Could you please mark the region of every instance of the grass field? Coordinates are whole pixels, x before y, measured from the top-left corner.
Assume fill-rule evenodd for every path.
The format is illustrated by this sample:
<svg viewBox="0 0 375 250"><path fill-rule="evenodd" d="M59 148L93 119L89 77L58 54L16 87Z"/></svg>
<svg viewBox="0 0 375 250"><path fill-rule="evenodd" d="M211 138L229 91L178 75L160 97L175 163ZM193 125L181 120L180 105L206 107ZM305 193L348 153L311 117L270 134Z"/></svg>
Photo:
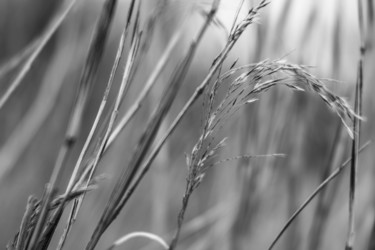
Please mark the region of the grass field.
<svg viewBox="0 0 375 250"><path fill-rule="evenodd" d="M367 0L255 0L157 0L91 0L29 1L2 0L0 4L0 244L8 249L203 249L227 250L256 249L375 249L374 140L375 104L372 97L374 92L375 34L373 1Z"/></svg>

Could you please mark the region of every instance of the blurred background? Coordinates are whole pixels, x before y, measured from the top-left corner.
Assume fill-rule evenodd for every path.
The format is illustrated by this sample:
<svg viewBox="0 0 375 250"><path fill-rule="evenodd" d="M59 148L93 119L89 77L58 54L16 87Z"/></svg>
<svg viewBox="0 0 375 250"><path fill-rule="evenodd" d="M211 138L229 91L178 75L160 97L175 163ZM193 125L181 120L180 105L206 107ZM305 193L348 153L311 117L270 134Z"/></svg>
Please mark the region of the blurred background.
<svg viewBox="0 0 375 250"><path fill-rule="evenodd" d="M222 159L240 155L284 153L286 158L276 158L230 161L209 170L203 182L193 195L189 204L181 236L180 249L266 249L289 217L328 174L350 156L350 139L337 116L316 95L291 91L282 87L277 87L261 96L260 101L241 109L226 125L221 136L228 136L228 146L222 150ZM22 83L0 112L0 226L0 245L5 246L18 231L28 196L32 194L40 197L49 178L64 134L93 28L103 4L103 0L80 0L34 63ZM289 62L311 66L311 72L319 78L336 80L327 82L329 88L353 104L354 86L356 82L360 40L358 20L357 2L346 0L275 0L261 12L256 23L250 26L228 57L226 65L230 65L238 58L237 66L262 60L284 58ZM173 57L141 110L100 163L97 175L104 173L108 177L100 183L99 188L88 193L65 249L83 249L96 225L119 173L126 167L155 104L161 97L163 87L204 19L197 13L189 14L190 6L196 4L209 10L211 4L209 0L194 1L170 0L166 10L158 21L149 52L141 65L132 87L121 108L122 115L133 102L175 31L184 28L184 35L174 52ZM157 157L150 171L120 216L108 229L99 243L97 249L104 249L120 236L135 231L147 231L155 233L169 241L176 227L177 215L181 205L187 171L184 153L190 153L200 134L204 112L201 100L189 112ZM347 238L349 173L347 168L334 182L303 211L274 249L343 249ZM0 62L1 68L27 48L38 38L64 1L20 0L1 0L0 5ZM62 191L66 185L100 103L116 52L121 32L125 22L129 1L123 0L118 4L114 21L85 117L82 131L59 184ZM375 218L374 149L372 145L360 154L356 207L356 249L368 249ZM182 87L160 131L165 131L194 90L203 80L214 59L226 42L226 34L222 28L213 25L205 35ZM362 126L361 143L374 139L374 66L375 60L373 48L374 34L372 1L364 1L365 5L366 56L364 63L364 91L363 114L366 119ZM230 29L239 1L221 0L218 17L226 29ZM5 91L20 69L22 64L0 75L0 94ZM130 249L162 249L144 239L135 239L125 244ZM158 1L144 0L142 6L141 20L145 20L156 7ZM246 9L257 4L257 0L245 0L244 10L239 19L243 17ZM56 234L56 241L62 232L60 227ZM111 93L111 101L116 93Z"/></svg>

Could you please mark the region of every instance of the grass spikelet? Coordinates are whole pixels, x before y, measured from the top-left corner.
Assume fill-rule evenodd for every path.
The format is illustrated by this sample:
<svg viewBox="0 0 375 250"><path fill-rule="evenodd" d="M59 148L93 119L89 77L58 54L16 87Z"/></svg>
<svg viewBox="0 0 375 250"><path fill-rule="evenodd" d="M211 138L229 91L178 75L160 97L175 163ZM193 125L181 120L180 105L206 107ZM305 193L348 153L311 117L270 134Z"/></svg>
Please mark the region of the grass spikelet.
<svg viewBox="0 0 375 250"><path fill-rule="evenodd" d="M217 112L221 114L227 112L229 102L241 104L245 101L256 99L256 95L269 89L277 85L283 85L295 91L309 91L318 95L340 118L347 130L350 136L353 137L353 132L346 120L354 121L354 118L363 119L355 113L346 100L330 91L325 85L323 81L317 78L307 71L305 67L299 65L286 63L284 60L265 60L256 64L246 65L232 69L226 72L220 77L219 81L225 80L231 77L237 72L246 71L230 83L229 90Z"/></svg>
<svg viewBox="0 0 375 250"><path fill-rule="evenodd" d="M182 203L182 207L178 215L177 230L176 234L171 243L170 249L174 249L177 244L179 233L190 196L199 185L208 169L215 164L206 164L211 160L218 155L219 150L224 147L226 138L221 140L215 144L215 136L222 127L225 122L242 106L249 103L253 103L260 95L276 85L283 85L296 91L300 91L309 90L314 93L319 95L339 116L342 120L344 115L350 118L357 117L348 104L342 99L328 90L321 81L310 74L301 67L297 65L288 64L282 61L272 61L266 60L259 63L249 66L245 72L241 74L228 84L226 94L215 110L213 107L217 92L220 86L224 85L223 79L227 79L229 75L233 76L237 69L232 69L222 75L213 85L211 91L208 95L208 115L201 135L198 141L193 148L190 156L187 156L188 172L187 182Z"/></svg>
<svg viewBox="0 0 375 250"><path fill-rule="evenodd" d="M246 27L253 23L249 21L245 22L244 20L253 20L258 13L258 11L267 5L269 1L262 1L262 3L255 8L252 8L248 13L247 17L236 26L237 28L233 31L237 33L236 37L231 35L228 39L227 43L223 49L215 59L214 59L210 69L207 75L200 85L196 88L193 94L185 104L184 106L161 139L159 140L147 159L145 161L141 168L140 173L137 178L129 189L129 191L125 199L127 200L133 192L137 187L142 179L149 169L153 161L159 152L166 141L180 123L187 112L205 91L210 82L215 78L215 74L218 72L229 53ZM214 7L217 8L218 7L219 1L214 1ZM208 16L212 18L213 14L212 9Z"/></svg>

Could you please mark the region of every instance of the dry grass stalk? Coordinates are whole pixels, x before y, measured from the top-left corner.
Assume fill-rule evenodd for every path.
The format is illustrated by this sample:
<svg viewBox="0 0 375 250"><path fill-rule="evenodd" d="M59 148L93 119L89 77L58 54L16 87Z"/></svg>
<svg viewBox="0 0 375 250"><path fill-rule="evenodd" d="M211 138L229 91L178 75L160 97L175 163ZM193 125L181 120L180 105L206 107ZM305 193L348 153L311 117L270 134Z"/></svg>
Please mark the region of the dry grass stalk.
<svg viewBox="0 0 375 250"><path fill-rule="evenodd" d="M150 91L155 84L158 78L167 64L167 63L171 57L172 52L175 47L183 34L182 30L178 30L173 36L167 46L156 66L154 70L146 82L144 87L141 92L137 97L135 101L113 130L113 131L109 139L105 150L109 149L108 148L118 136L123 129L127 126L130 121L142 106L142 104Z"/></svg>
<svg viewBox="0 0 375 250"><path fill-rule="evenodd" d="M133 0L130 4L127 16L127 21L121 36L117 52L116 57L104 95L96 117L88 137L76 165L66 192L69 192L69 188L72 188L73 184L87 186L93 175L97 166L109 144L109 137L111 133L119 111L120 106L132 82L131 75L133 73L136 66L135 60L139 55L139 49L141 41L141 36L142 32L139 32L140 4L138 6L137 11L134 10L136 0ZM119 91L115 103L111 109L111 115L107 117L103 123L106 127L104 133L100 138L97 144L93 155L91 155L89 163L83 170L79 178L77 178L78 169L81 167L83 158L86 154L88 148L92 143L92 138L104 110L116 71L124 49L125 41L130 31L130 25L133 12L136 12L135 22L133 26L133 31L131 39L131 46L125 68ZM77 216L84 198L83 194L79 199L75 201L71 210L66 227L59 241L58 249L62 249L67 236Z"/></svg>
<svg viewBox="0 0 375 250"><path fill-rule="evenodd" d="M165 12L168 1L164 0L160 2L159 2L156 8L153 12L147 19L145 26L145 27L142 32L142 34L143 40L142 38L140 46L138 55L139 54L135 59L134 66L133 64L133 69L129 77L129 82L132 83L136 74L138 71L140 65L145 61L146 61L146 55L147 55L153 40L153 36L155 28L156 25L164 12ZM136 19L140 19L140 10L139 12L138 10ZM142 1L141 0L139 5L141 5Z"/></svg>
<svg viewBox="0 0 375 250"><path fill-rule="evenodd" d="M101 143L96 156L95 157L93 165L91 168L90 173L85 185L89 183L93 175L97 165L103 154L106 147L115 122L119 111L120 105L130 86L131 82L129 82L130 75L132 71L135 59L137 55L139 47L141 36L141 32L135 35L132 39L132 45L129 54L122 80L118 94L115 103L114 107L111 114L110 119ZM137 26L137 21L136 24Z"/></svg>
<svg viewBox="0 0 375 250"><path fill-rule="evenodd" d="M37 201L36 197L30 196L27 203L26 210L23 217L21 224L21 225L17 239L16 250L21 250L26 248L28 238L28 234L27 232L30 226L30 222L32 214L35 209Z"/></svg>
<svg viewBox="0 0 375 250"><path fill-rule="evenodd" d="M116 56L106 88L103 95L102 101L99 108L93 124L90 130L89 134L81 151L70 179L65 194L70 193L74 186L78 184L86 186L90 181L100 158L102 154L98 153L96 157L92 157L95 159L88 169L81 174L81 178L78 179L78 172L82 164L83 160L87 153L88 148L92 143L93 136L102 117L104 109L107 103L108 98L118 66L122 56L124 48L126 38L129 31L130 20L129 17L121 36L117 51ZM75 200L71 209L67 224L61 237L57 249L62 249L72 226L76 218L84 197L82 196L77 200ZM129 58L133 58L133 57L136 52L136 45L138 43L133 43L132 50L129 54ZM132 17L132 13L135 1L132 1L128 12L128 16ZM102 140L102 145L105 144L106 140ZM109 131L112 127L107 127ZM137 41L134 38L133 41ZM84 182L82 177L84 177ZM62 205L60 209L62 209Z"/></svg>
<svg viewBox="0 0 375 250"><path fill-rule="evenodd" d="M123 172L121 176L118 180L113 191L101 218L86 248L87 249L93 249L106 229L118 215L128 199L124 199L124 194L127 192L130 185L133 181L146 154L154 139L162 121L167 113L186 74L195 53L197 47L209 25L216 10L215 7L209 14L196 39L191 45L184 59L177 68L171 81L165 89L165 93L157 108L152 115L133 156L128 167Z"/></svg>
<svg viewBox="0 0 375 250"><path fill-rule="evenodd" d="M126 113L116 125L113 129L108 141L105 145L104 152L105 153L115 140L123 129L125 129L134 116L141 107L151 89L154 85L158 78L170 59L174 48L175 48L183 33L182 30L178 30L173 36L167 46L156 66L154 70L146 82L145 86L137 97L135 101ZM76 179L72 177L76 177L78 172L78 168L82 166L83 158L87 151L87 148L90 146L92 138L91 131L84 148L81 152L81 155L76 165L77 170L75 172L72 176L70 182ZM102 116L102 113L106 102L108 93L103 95L104 96L96 118L91 129L93 134L97 127L99 121ZM115 73L113 67L111 74L110 81L112 81ZM93 160L88 164L87 168L92 168ZM128 15L131 15L133 7L130 7ZM149 25L147 25L148 33L151 33ZM149 23L154 19L155 15L150 18ZM119 58L116 58L115 64L117 66ZM145 43L140 50L145 50ZM118 51L117 56L119 56L120 51ZM135 3L133 0L131 6ZM146 36L145 40L149 41ZM137 65L133 66L134 69ZM95 158L92 155L91 158ZM73 184L71 182L69 186Z"/></svg>
<svg viewBox="0 0 375 250"><path fill-rule="evenodd" d="M45 31L37 41L39 43L35 47L35 49L23 65L20 71L17 75L15 79L11 82L8 88L5 92L0 98L0 111L5 104L20 84L23 79L28 72L31 67L40 53L52 36L60 26L65 19L76 2L76 0L72 0L70 3L65 2L64 6L62 7L51 22L47 27Z"/></svg>
<svg viewBox="0 0 375 250"><path fill-rule="evenodd" d="M355 134L352 143L352 151L351 153L352 157L350 175L349 205L349 222L348 237L346 243L345 250L351 250L354 248L355 238L355 206L356 192L358 165L358 153L360 142L361 122L357 117L354 121L354 130ZM360 58L358 63L357 80L355 91L355 96L354 100L355 104L355 110L361 117L362 113L362 105L363 83L363 66L366 48L366 40L364 32L365 32L363 11L362 0L358 0L358 13L360 36Z"/></svg>
<svg viewBox="0 0 375 250"><path fill-rule="evenodd" d="M110 135L104 135L106 139L102 139L101 145L95 150L96 154L89 157L92 159L81 174L79 178L77 178L78 171L83 164L83 160L92 141L93 135L102 116L112 84L121 56L123 52L125 39L127 36L131 19L129 17L127 20L126 26L122 34L116 57L103 99L88 137L78 159L74 170L70 179L66 193L69 193L73 186L81 185L90 179L94 172L95 168L102 156L113 142L120 132L126 125L140 108L145 97L166 65L166 64L170 58L172 51L181 36L182 32L177 32L171 40L156 67L153 73L148 80L143 90L141 95L139 95L135 103L125 116L113 130L114 120L109 125L107 120L104 122L108 124L107 131L112 133ZM75 201L71 210L67 224L63 234L60 239L58 249L62 248L73 223L76 219L83 197L82 195L77 202ZM128 70L127 81L123 81L123 83L132 82L129 75L136 70L136 66L134 62L136 58L134 53L133 56L130 56L131 62L129 61L128 66L135 70ZM131 17L133 12L135 1L132 1L128 12L128 16ZM113 112L116 113L123 98L121 98ZM134 46L138 43L140 39L134 40L133 52L135 53L136 51ZM152 28L150 24L147 24L148 33L151 33ZM150 19L148 23L155 18L154 14ZM145 50L145 44L141 49ZM140 18L138 14L136 18ZM87 176L89 172L91 176ZM145 39L149 41L148 37Z"/></svg>
<svg viewBox="0 0 375 250"><path fill-rule="evenodd" d="M48 212L51 200L56 191L56 185L65 164L65 162L71 150L74 145L80 129L82 121L82 115L84 111L95 75L103 52L110 25L113 17L116 4L116 0L107 0L104 5L101 15L96 27L92 42L89 47L89 51L80 81L77 95L66 133L65 139L61 147L49 182L46 187L45 192L43 196L41 210L35 229L28 248L29 250L40 249L38 246L40 237L48 215Z"/></svg>
<svg viewBox="0 0 375 250"><path fill-rule="evenodd" d="M32 196L30 196L27 203L26 210L23 217L21 224L19 233L15 237L15 249L19 250L26 249L30 243L31 237L37 222L38 217L41 211L41 205L42 205L41 201ZM68 194L60 195L53 199L49 208L49 212L55 212L62 204L66 204L67 201L70 201L97 187L96 182L98 180L94 179L88 187L77 186ZM47 219L50 223L53 219L53 216L51 216Z"/></svg>

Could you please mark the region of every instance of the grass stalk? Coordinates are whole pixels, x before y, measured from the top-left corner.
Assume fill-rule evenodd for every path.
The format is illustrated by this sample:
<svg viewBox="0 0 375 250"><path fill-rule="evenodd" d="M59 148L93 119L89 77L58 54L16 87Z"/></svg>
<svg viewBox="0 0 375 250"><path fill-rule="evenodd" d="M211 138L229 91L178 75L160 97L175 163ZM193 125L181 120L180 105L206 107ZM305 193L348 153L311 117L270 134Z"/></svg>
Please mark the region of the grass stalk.
<svg viewBox="0 0 375 250"><path fill-rule="evenodd" d="M93 166L91 168L90 173L85 185L89 183L93 175L97 165L103 154L105 148L108 142L109 137L112 131L112 129L117 118L120 106L121 103L128 90L130 85L129 78L134 65L134 61L137 55L140 41L141 37L141 33L135 34L129 54L119 91L117 97L115 101L115 105L112 111L109 122L97 154L94 160Z"/></svg>
<svg viewBox="0 0 375 250"><path fill-rule="evenodd" d="M358 170L358 150L360 142L361 128L361 122L357 117L354 121L354 127L353 129L355 133L352 143L352 156L350 176L349 204L349 222L348 235L345 248L347 250L351 250L354 248L355 240L355 208L356 190ZM363 66L366 48L364 20L362 0L358 0L358 16L359 20L360 42L360 58L358 64L357 77L357 81L355 89L355 96L354 100L355 104L355 110L361 117L362 113L362 103L363 81Z"/></svg>
<svg viewBox="0 0 375 250"><path fill-rule="evenodd" d="M129 28L130 20L128 17L126 26L121 36L115 61L113 66L108 84L94 122L90 130L90 132L78 159L76 165L69 182L67 189L65 193L69 193L74 186L83 181L81 176L80 180L77 180L78 171L82 165L83 159L86 154L89 147L92 143L93 135L97 128L107 102L109 92L124 48L125 36L126 38ZM135 103L127 114L130 112L131 115L125 115L126 119L126 123L123 118L112 132L113 123L111 126L111 135L105 144L104 150L102 154L106 152L109 147L117 137L120 132L140 108L145 97L166 65L166 64L170 58L173 48L176 46L178 41L181 36L182 32L178 31L174 36L167 46L167 47L156 67L146 84L146 86L143 90L143 95L139 95ZM83 197L82 196L79 200L81 201L78 205L78 201L74 201L64 232L60 239L58 249L62 249L64 243L73 223L76 219ZM85 168L92 173L96 164L94 160ZM135 1L133 0L129 9L128 16L132 15L134 5ZM97 157L92 156L95 160Z"/></svg>
<svg viewBox="0 0 375 250"><path fill-rule="evenodd" d="M173 250L176 248L179 238L182 226L184 219L185 214L190 197L194 190L194 185L188 181L188 183L186 187L185 193L182 200L182 207L178 215L177 224L177 229L175 234L169 246L168 250Z"/></svg>
<svg viewBox="0 0 375 250"><path fill-rule="evenodd" d="M123 195L127 192L130 185L137 173L146 154L154 139L162 121L167 113L186 74L195 53L198 45L209 25L216 10L216 7L207 17L206 21L199 32L197 38L190 47L185 57L177 69L172 79L166 88L164 96L154 113L152 115L146 129L142 135L135 152L127 168L123 172L117 182L98 224L95 229L93 234L86 248L88 250L93 250L101 236L106 229L119 214L126 202Z"/></svg>
<svg viewBox="0 0 375 250"><path fill-rule="evenodd" d="M87 153L87 151L92 142L93 137L99 123L102 117L104 109L107 103L108 98L118 66L122 56L124 48L125 38L128 30L129 29L125 28L121 36L116 55L115 59L105 91L102 100L90 131L88 136L81 151L69 181L65 194L70 193L74 186L77 181L78 172L82 164L83 160ZM66 238L68 235L72 225L76 218L79 208L78 201L74 201L73 208L72 206L67 224L61 237L57 249L62 249L64 245ZM61 204L60 210L63 206ZM130 8L129 10L129 11L133 8ZM80 201L83 199L81 197Z"/></svg>
<svg viewBox="0 0 375 250"><path fill-rule="evenodd" d="M178 30L172 37L167 46L156 66L150 76L146 81L145 86L137 97L135 101L126 113L120 120L113 130L108 140L105 150L107 150L120 133L128 124L140 108L141 108L144 101L147 96L161 74L163 70L166 66L171 57L174 48L175 48L183 33L182 30Z"/></svg>
<svg viewBox="0 0 375 250"><path fill-rule="evenodd" d="M96 26L92 41L89 47L89 51L80 81L78 92L71 116L68 125L64 141L61 147L49 182L46 186L44 195L43 196L41 210L28 249L33 250L37 249L40 236L46 221L51 200L56 192L57 180L59 179L70 152L76 141L82 122L82 117L96 73L100 61L104 50L106 40L111 22L113 17L117 0L107 0L104 5L100 18Z"/></svg>
<svg viewBox="0 0 375 250"><path fill-rule="evenodd" d="M337 168L318 186L302 204L288 220L275 238L270 245L271 246L267 249L269 250L273 249L276 244L281 237L297 217L312 200L333 180L347 167L352 160L351 156L349 159L348 159ZM371 144L371 141L369 141L363 145L358 151L359 154Z"/></svg>
<svg viewBox="0 0 375 250"><path fill-rule="evenodd" d="M70 193L74 186L80 185L87 187L91 180L97 165L103 154L103 149L105 146L110 132L116 119L122 99L129 86L129 77L138 49L140 41L140 35L136 33L138 29L139 20L138 22L139 14L137 15L137 19L134 26L134 33L132 39L132 43L127 62L125 66L125 70L118 95L109 120L106 131L98 146L96 151L96 156L93 156L92 164L91 164L84 170L79 179L77 177L78 171L82 164L83 159L87 152L88 148L91 144L94 133L101 118L108 99L108 96L112 86L115 75L125 47L125 41L129 32L130 24L135 4L135 0L133 0L130 5L126 24L124 29L121 35L115 59L107 85L99 108L93 124L76 164L69 182L67 189L65 193ZM77 216L83 201L85 194L84 194L74 201L74 202L69 215L67 224L61 237L60 238L57 249L62 249L72 226ZM63 204L60 207L62 210Z"/></svg>

